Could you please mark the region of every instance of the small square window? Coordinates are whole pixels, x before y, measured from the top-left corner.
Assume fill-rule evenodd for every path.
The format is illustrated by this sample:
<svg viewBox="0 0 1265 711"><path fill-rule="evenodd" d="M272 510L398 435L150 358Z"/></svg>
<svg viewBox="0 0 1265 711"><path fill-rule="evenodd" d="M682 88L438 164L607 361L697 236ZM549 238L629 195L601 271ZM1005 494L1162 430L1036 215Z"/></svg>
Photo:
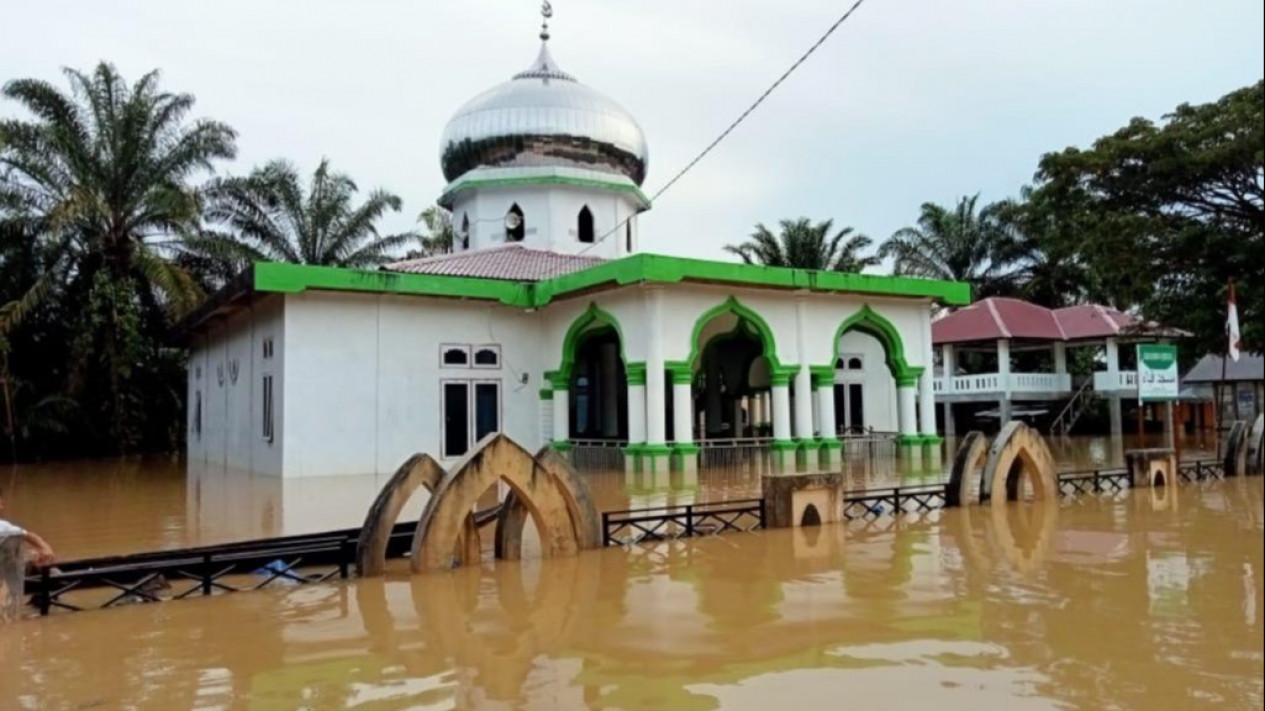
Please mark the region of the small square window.
<svg viewBox="0 0 1265 711"><path fill-rule="evenodd" d="M441 366L447 368L467 368L471 366L471 348L467 345L458 345L448 344L441 346L440 352Z"/></svg>
<svg viewBox="0 0 1265 711"><path fill-rule="evenodd" d="M501 367L501 351L499 345L483 345L475 348L474 353L473 364L475 368L495 369Z"/></svg>

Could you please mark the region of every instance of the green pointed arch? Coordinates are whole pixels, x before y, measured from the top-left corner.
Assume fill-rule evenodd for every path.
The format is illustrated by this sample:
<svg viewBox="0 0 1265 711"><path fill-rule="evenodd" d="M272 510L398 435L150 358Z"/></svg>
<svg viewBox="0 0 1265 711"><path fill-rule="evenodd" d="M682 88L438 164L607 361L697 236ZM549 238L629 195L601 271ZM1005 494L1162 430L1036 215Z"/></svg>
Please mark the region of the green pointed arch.
<svg viewBox="0 0 1265 711"><path fill-rule="evenodd" d="M584 341L595 328L609 327L613 329L618 337L620 349L619 356L630 375L636 370L636 364L628 364L625 352L626 344L621 324L613 315L597 306L596 303L590 303L589 307L573 321L564 338L562 349L562 360L557 370L546 372L545 377L555 389L568 389L578 350Z"/></svg>
<svg viewBox="0 0 1265 711"><path fill-rule="evenodd" d="M669 369L687 368L692 370L697 366L705 345L701 341L703 329L715 318L731 313L739 318L738 329L742 328L744 323L762 343L764 357L769 361L771 376L777 378L779 374L785 375L798 369L798 366L782 366L777 355L778 351L775 338L766 320L755 311L738 301L736 297L731 296L724 302L712 308L700 316L694 326L691 338L691 351L687 360L677 363L668 363Z"/></svg>
<svg viewBox="0 0 1265 711"><path fill-rule="evenodd" d="M926 368L909 365L906 359L903 341L897 328L867 303L855 314L844 321L835 332L831 365L831 369L840 357L840 340L848 331L858 331L877 339L883 347L887 365L898 387L913 387Z"/></svg>

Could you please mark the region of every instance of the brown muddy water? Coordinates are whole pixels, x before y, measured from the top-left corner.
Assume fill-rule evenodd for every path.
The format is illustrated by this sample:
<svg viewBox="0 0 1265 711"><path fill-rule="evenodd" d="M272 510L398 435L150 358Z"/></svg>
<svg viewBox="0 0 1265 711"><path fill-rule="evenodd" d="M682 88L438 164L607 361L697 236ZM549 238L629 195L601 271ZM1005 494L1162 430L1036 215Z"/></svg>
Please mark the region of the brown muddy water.
<svg viewBox="0 0 1265 711"><path fill-rule="evenodd" d="M584 553L572 559L495 564L443 574L281 589L50 617L0 628L0 710L55 709L810 709L1260 709L1265 703L1265 491L1259 478L1192 485L1158 494L1139 490L1111 498L1016 504L997 511L977 508L811 529L769 531ZM269 526L341 526L321 518L339 507L316 492L273 494L271 519L258 507L234 514L233 507L260 489L209 491L179 477L153 477L150 464L76 485L20 483L10 515L51 535L90 551L94 536L146 547L252 535ZM666 486L610 473L594 480L604 508L740 495L750 477L732 472ZM34 490L70 499L96 497L74 508L88 523L44 506ZM935 477L932 466L891 476Z"/></svg>

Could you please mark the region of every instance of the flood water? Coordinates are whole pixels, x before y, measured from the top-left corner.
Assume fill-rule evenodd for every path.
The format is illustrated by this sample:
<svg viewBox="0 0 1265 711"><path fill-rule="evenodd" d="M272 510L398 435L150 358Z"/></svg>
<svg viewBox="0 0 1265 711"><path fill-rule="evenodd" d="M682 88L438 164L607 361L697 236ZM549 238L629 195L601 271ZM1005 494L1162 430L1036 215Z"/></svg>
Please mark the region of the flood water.
<svg viewBox="0 0 1265 711"><path fill-rule="evenodd" d="M5 517L48 537L63 560L170 549L359 527L368 508L390 476L333 477L290 481L212 466L189 464L171 457L26 465L0 473L0 492L8 502ZM760 468L753 465L704 470L690 479L676 474L627 474L622 471L587 471L586 475L597 507L607 511L760 497ZM849 488L858 489L939 483L946 480L944 456L894 457L894 449L856 450L843 461ZM1085 437L1051 442L1059 467L1064 471L1123 467L1125 450L1160 445L1160 438ZM1214 458L1216 444L1192 439L1184 443L1185 458ZM417 520L428 497L421 491L401 516ZM954 452L954 442L948 442L944 451Z"/></svg>
<svg viewBox="0 0 1265 711"><path fill-rule="evenodd" d="M1021 710L1066 709L1260 709L1265 703L1265 489L1260 478L1210 482L1159 491L1138 490L1110 497L956 510L809 529L764 531L584 553L568 560L486 563L481 567L413 578L398 567L387 579L277 589L28 620L0 630L0 711L39 709L786 709L816 708ZM199 537L233 536L233 527L297 520L275 507L270 521L244 523L261 511L214 524L229 506L188 511L209 493L179 476L147 486L151 463L82 486L23 483L10 515L25 524L38 511L50 537L93 550L92 536L182 545ZM732 471L665 485L612 473L594 478L603 506L638 506L659 498L730 498L749 486L750 475ZM76 520L30 492L53 491L73 502L91 492L96 501L74 505L96 533L75 533Z"/></svg>

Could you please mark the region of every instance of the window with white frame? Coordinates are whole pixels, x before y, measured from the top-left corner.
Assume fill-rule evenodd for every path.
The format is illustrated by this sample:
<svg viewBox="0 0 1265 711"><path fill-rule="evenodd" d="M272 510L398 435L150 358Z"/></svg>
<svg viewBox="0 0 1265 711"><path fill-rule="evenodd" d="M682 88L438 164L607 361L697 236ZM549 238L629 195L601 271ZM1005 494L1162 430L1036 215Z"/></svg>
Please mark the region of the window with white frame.
<svg viewBox="0 0 1265 711"><path fill-rule="evenodd" d="M501 385L499 381L483 380L443 380L441 384L441 441L442 457L449 458L464 456L482 439L501 430Z"/></svg>
<svg viewBox="0 0 1265 711"><path fill-rule="evenodd" d="M446 368L468 368L471 364L471 348L469 345L453 344L443 344L440 349L440 359L441 367Z"/></svg>
<svg viewBox="0 0 1265 711"><path fill-rule="evenodd" d="M483 369L496 369L501 367L501 350L499 345L491 344L475 346L473 350L473 367Z"/></svg>

